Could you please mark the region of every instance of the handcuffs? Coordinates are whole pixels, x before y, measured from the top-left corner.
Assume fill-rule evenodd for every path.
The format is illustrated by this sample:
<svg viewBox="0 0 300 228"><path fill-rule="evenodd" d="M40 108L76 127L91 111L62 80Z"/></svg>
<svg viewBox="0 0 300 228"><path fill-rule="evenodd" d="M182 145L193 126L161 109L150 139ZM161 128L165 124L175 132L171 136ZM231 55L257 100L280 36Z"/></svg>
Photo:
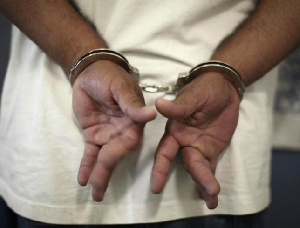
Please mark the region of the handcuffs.
<svg viewBox="0 0 300 228"><path fill-rule="evenodd" d="M140 75L138 69L130 65L128 60L120 53L109 49L95 49L85 54L78 59L73 66L70 71L69 76L69 80L72 86L80 73L91 64L99 60L109 60L117 64L126 70L137 82L141 88L145 92L153 93L160 92L170 94L175 94L182 88L189 83L195 78L200 75L209 72L216 72L222 74L228 80L233 84L238 93L241 102L245 91L245 87L241 77L238 71L228 64L224 62L212 60L198 65L192 68L189 72L179 73L176 84L172 85L164 86L148 84L143 84L139 82Z"/></svg>

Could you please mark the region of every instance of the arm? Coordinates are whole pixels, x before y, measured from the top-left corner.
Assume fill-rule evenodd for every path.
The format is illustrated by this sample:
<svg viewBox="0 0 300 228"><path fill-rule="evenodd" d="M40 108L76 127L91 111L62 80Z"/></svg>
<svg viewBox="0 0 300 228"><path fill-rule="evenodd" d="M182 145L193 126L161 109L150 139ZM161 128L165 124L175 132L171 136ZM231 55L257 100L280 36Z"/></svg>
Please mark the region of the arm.
<svg viewBox="0 0 300 228"><path fill-rule="evenodd" d="M221 74L213 72L200 75L190 83L181 89L174 101L159 99L156 103L157 110L163 115L169 119L167 124L165 133L161 140L157 150L151 178L151 188L154 193L161 192L166 182L171 161L175 158L178 149L181 149L184 167L194 180L209 208L217 208L220 188L219 184L214 175L217 164L219 154L223 152L229 144L238 122L239 102L237 91ZM234 33L221 43L211 58L228 63L239 71L245 84L249 85L261 77L293 50L300 43L300 2L296 0L261 0L256 10Z"/></svg>
<svg viewBox="0 0 300 228"><path fill-rule="evenodd" d="M14 23L23 32L31 39L48 55L61 66L66 73L68 72L79 56L93 49L98 48L107 47L106 43L103 39L87 21L83 19L69 3L67 0L53 0L49 1L27 0L12 0L8 1L0 1L0 9L4 15Z"/></svg>
<svg viewBox="0 0 300 228"><path fill-rule="evenodd" d="M220 60L230 64L241 73L245 85L248 85L261 77L275 66L282 60L300 44L300 2L296 0L288 0L284 1L278 0L261 0L260 3L255 11L244 23L238 30L221 44L215 52L212 57L213 60Z"/></svg>
<svg viewBox="0 0 300 228"><path fill-rule="evenodd" d="M97 201L101 201L114 168L119 160L139 143L145 123L155 118L156 112L145 105L142 93L139 87L132 77L122 68L113 62L101 60L91 64L77 77L73 89L73 109L86 140L85 148L78 175L78 183L85 186L90 179L93 189L93 198ZM106 43L96 31L91 24L84 20L66 0L12 0L8 1L0 1L0 8L3 13L30 38L48 55L62 67L67 74L71 67L80 56L94 49L107 47Z"/></svg>

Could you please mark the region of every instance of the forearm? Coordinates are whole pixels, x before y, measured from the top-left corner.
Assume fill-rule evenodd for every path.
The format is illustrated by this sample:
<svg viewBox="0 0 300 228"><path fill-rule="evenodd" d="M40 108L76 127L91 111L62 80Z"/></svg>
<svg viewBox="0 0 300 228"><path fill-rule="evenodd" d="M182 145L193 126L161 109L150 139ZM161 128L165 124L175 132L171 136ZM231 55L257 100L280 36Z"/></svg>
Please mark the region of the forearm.
<svg viewBox="0 0 300 228"><path fill-rule="evenodd" d="M107 47L107 44L89 23L83 19L81 15L71 6L67 0L53 0L49 1L37 0L11 0L7 1L0 1L0 9L6 17L10 19L13 23L31 39L47 54L62 67L65 72L67 73L78 57L91 50L96 48Z"/></svg>
<svg viewBox="0 0 300 228"><path fill-rule="evenodd" d="M221 44L215 52L212 57L213 60L220 60L228 63L239 71L245 84L248 85L261 77L288 55L288 54L300 44L300 0L262 0L261 1L256 10L234 34L233 34Z"/></svg>

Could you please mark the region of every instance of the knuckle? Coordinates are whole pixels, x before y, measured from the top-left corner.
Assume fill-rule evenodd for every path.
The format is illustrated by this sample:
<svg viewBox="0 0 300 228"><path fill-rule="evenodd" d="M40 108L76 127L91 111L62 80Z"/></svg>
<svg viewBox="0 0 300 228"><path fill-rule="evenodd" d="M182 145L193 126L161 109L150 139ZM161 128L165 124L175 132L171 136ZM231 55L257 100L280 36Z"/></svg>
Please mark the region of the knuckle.
<svg viewBox="0 0 300 228"><path fill-rule="evenodd" d="M153 170L153 175L157 175L165 177L167 177L167 173L160 169L157 169L157 168Z"/></svg>
<svg viewBox="0 0 300 228"><path fill-rule="evenodd" d="M128 95L127 100L129 103L139 105L143 105L143 103L140 97L136 96L138 95L134 93L130 93L132 94Z"/></svg>
<svg viewBox="0 0 300 228"><path fill-rule="evenodd" d="M94 165L96 158L94 156L90 156L84 155L81 161L80 167L81 166L85 166L90 167Z"/></svg>
<svg viewBox="0 0 300 228"><path fill-rule="evenodd" d="M156 160L158 160L163 161L161 160L166 161L167 159L168 162L172 161L172 159L171 155L165 152L159 152L161 153L157 153L156 156Z"/></svg>
<svg viewBox="0 0 300 228"><path fill-rule="evenodd" d="M116 164L116 161L109 159L98 159L96 163L97 163L98 166L102 167L102 168L105 172L109 174L112 173L113 170Z"/></svg>

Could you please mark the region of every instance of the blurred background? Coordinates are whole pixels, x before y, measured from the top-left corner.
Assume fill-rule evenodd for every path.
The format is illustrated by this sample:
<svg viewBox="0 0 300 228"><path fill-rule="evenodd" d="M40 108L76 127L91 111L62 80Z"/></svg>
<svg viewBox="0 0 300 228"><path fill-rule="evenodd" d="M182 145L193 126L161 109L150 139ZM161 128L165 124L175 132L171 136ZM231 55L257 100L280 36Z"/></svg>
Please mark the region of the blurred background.
<svg viewBox="0 0 300 228"><path fill-rule="evenodd" d="M272 170L272 203L266 213L265 221L266 223L266 228L280 228L284 227L293 228L300 228L300 137L300 48L299 48L279 65L278 86L276 97L276 101L274 105L274 126ZM9 21L0 13L0 89L4 80L7 62L9 55L9 48L11 25Z"/></svg>

